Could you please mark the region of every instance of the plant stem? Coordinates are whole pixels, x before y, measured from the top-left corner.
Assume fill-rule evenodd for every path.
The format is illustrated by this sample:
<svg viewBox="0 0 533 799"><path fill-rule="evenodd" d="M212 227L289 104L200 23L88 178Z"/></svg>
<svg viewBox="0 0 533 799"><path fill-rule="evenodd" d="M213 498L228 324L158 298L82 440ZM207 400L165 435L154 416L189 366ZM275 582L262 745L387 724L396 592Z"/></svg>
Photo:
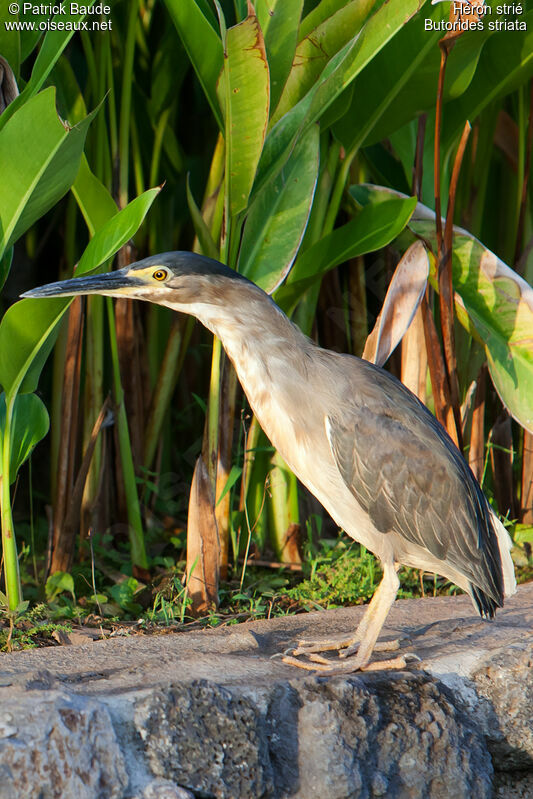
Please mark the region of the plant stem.
<svg viewBox="0 0 533 799"><path fill-rule="evenodd" d="M2 473L0 477L0 493L2 540L6 593L8 600L9 611L15 611L22 599L17 551L11 506L10 483L11 435L11 425L15 400L16 396L6 396L6 416L3 440L2 455Z"/></svg>
<svg viewBox="0 0 533 799"><path fill-rule="evenodd" d="M123 74L120 114L119 143L120 164L119 173L119 205L123 209L128 203L129 151L130 128L131 118L131 101L133 82L133 67L136 29L138 14L139 0L133 0L129 8L129 13L123 62L122 66Z"/></svg>
<svg viewBox="0 0 533 799"><path fill-rule="evenodd" d="M109 330L115 399L117 410L117 421L118 437L125 492L126 494L132 564L143 569L148 568L141 514L137 490L136 480L128 426L124 402L124 394L121 382L114 312L111 298L106 298L109 324Z"/></svg>

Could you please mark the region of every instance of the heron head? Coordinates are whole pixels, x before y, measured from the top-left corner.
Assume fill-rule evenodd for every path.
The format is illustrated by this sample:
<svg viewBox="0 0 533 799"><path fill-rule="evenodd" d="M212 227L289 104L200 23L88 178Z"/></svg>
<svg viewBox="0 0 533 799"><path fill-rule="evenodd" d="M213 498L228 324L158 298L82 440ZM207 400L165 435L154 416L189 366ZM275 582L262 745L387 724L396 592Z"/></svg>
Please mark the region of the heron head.
<svg viewBox="0 0 533 799"><path fill-rule="evenodd" d="M152 256L113 272L85 276L52 283L25 292L22 296L35 298L97 294L114 297L146 300L178 310L190 311L191 306L199 304L222 304L233 287L251 283L233 270L215 260L193 253L182 251L176 251Z"/></svg>

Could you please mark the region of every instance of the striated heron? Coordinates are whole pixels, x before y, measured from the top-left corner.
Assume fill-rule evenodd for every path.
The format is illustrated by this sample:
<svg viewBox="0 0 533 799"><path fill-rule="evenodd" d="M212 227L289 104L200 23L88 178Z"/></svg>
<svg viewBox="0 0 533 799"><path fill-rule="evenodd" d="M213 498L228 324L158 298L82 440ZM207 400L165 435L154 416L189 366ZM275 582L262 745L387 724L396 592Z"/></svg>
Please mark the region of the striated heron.
<svg viewBox="0 0 533 799"><path fill-rule="evenodd" d="M376 642L399 587L397 571L401 564L443 575L468 593L480 614L490 618L516 588L509 536L491 508L462 455L435 417L403 384L386 371L359 358L322 349L302 334L264 291L238 273L212 259L187 252L173 252L150 257L114 272L56 282L25 293L26 297L96 294L145 300L195 316L219 338L234 367L252 409L268 437L298 478L318 499L340 527L380 558L384 576L353 636L343 641L300 642L285 662L329 672L352 671L367 667L373 651L397 648L397 642ZM340 669L315 653L335 649L348 660ZM405 665L404 658L389 659L388 665ZM308 655L313 663L301 662L294 655Z"/></svg>

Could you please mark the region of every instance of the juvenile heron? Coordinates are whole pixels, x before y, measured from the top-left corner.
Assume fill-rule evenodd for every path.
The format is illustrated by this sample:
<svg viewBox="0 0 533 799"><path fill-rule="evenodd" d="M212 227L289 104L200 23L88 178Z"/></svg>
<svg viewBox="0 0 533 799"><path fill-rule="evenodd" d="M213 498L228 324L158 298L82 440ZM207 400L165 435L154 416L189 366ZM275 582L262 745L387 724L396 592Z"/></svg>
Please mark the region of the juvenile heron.
<svg viewBox="0 0 533 799"><path fill-rule="evenodd" d="M342 657L350 657L341 670L352 671L367 667L374 649L386 649L388 644L375 644L399 588L397 570L401 564L441 574L468 592L481 616L490 617L516 589L509 537L491 508L473 474L443 427L420 401L393 375L359 358L322 349L302 334L264 291L238 273L212 259L186 252L173 252L150 257L115 272L57 282L26 292L25 297L97 294L146 300L195 316L219 338L234 367L252 409L268 437L298 478L318 499L338 525L380 559L384 576L353 636L343 641L301 642L292 654L310 656L313 668L339 672L338 665L331 665L316 652L337 649ZM291 656L287 662L301 663Z"/></svg>

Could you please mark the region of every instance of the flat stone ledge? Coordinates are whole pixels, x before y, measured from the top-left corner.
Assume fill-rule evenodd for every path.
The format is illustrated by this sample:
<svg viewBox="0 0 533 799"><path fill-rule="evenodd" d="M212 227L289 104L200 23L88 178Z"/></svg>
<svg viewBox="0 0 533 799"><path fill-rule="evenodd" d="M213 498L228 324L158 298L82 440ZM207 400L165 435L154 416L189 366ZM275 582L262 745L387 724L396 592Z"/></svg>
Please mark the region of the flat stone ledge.
<svg viewBox="0 0 533 799"><path fill-rule="evenodd" d="M516 799L533 795L533 584L522 586L492 623L478 619L467 597L397 601L391 612L382 636L401 639L401 650L416 653L422 660L400 672L370 672L327 678L290 668L270 656L286 648L295 638L329 636L353 630L364 609L359 608L320 612L205 631L155 636L142 636L0 655L0 799L189 799L193 797L240 798L352 799L382 797L389 799Z"/></svg>

